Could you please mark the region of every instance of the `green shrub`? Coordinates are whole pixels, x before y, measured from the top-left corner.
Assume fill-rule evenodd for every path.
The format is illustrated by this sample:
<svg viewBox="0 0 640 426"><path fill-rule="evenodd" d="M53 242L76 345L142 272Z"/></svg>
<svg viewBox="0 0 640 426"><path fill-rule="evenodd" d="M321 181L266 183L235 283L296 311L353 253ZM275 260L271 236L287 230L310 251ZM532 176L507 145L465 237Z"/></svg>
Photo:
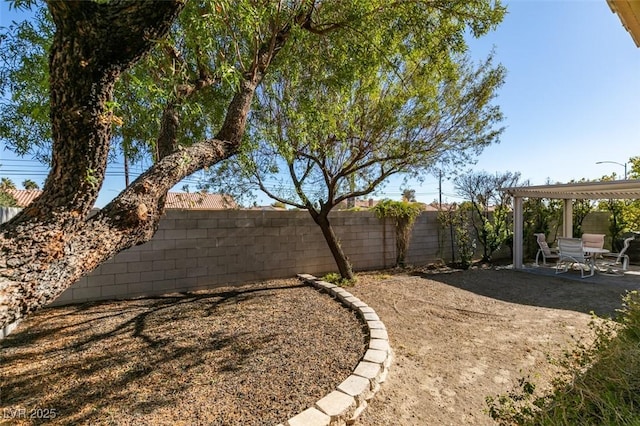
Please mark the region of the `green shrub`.
<svg viewBox="0 0 640 426"><path fill-rule="evenodd" d="M404 267L406 255L409 245L412 229L416 219L423 210L423 206L418 203L412 203L404 201L394 201L385 199L372 208L379 219L391 218L395 221L396 235L396 245L397 251L396 266Z"/></svg>
<svg viewBox="0 0 640 426"><path fill-rule="evenodd" d="M0 206L3 207L16 207L18 206L17 202L14 197L9 194L8 193L1 190L0 191Z"/></svg>
<svg viewBox="0 0 640 426"><path fill-rule="evenodd" d="M454 203L452 207L447 210L440 211L438 214L438 221L442 228L449 228L451 233L452 247L452 256L451 263L456 264L456 253L458 261L457 265L463 269L468 269L471 265L473 261L473 257L476 250L476 241L472 237L472 233L469 227L470 222L469 209L467 208L458 206ZM458 251L454 254L454 246Z"/></svg>
<svg viewBox="0 0 640 426"><path fill-rule="evenodd" d="M543 396L534 396L534 386L526 379L521 379L519 388L505 395L487 398L489 416L502 425L640 425L640 294L636 291L627 293L623 300L623 306L617 321L605 321L594 318L591 324L596 336L593 344L588 347L580 344L573 350L565 353L559 364L563 371L553 382L553 391Z"/></svg>
<svg viewBox="0 0 640 426"><path fill-rule="evenodd" d="M355 278L350 280L350 279L341 278L343 277L338 273L333 272L327 274L320 278L323 282L324 281L340 286L350 286L354 284L355 284L356 280Z"/></svg>

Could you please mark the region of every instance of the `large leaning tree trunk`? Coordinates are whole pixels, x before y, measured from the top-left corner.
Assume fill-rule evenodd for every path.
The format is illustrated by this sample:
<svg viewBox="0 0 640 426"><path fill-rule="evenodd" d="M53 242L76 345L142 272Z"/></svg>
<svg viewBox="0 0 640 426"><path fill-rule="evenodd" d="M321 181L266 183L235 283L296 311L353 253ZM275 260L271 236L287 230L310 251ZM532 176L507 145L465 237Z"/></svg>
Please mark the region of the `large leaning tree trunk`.
<svg viewBox="0 0 640 426"><path fill-rule="evenodd" d="M77 280L122 250L148 241L154 234L163 211L167 191L185 177L236 153L243 134L254 93L271 61L286 42L291 28L283 25L258 51L251 66L247 68L229 105L223 124L215 137L172 153L171 143L165 144L161 158L96 215L88 218L104 179L109 149L112 116L108 106L112 99L114 85L121 74L151 49L156 41L166 36L172 24L184 6L184 0L113 0L106 4L83 1L49 1L49 8L57 28L50 55L51 97L51 117L53 141L52 165L41 196L10 221L0 226L0 328L17 321L52 301Z"/></svg>
<svg viewBox="0 0 640 426"><path fill-rule="evenodd" d="M106 212L91 220L86 219L97 198L106 170L112 126L108 102L113 100L113 88L120 75L152 48L156 40L165 36L184 5L182 1L161 1L113 2L108 5L86 2L50 1L49 8L57 28L49 57L51 118L53 144L51 169L43 189L43 194L11 221L2 225L0 239L0 326L5 326L51 301L86 271L93 269L124 246L133 244L154 227L153 206L119 201ZM141 229L134 235L126 235L133 226Z"/></svg>

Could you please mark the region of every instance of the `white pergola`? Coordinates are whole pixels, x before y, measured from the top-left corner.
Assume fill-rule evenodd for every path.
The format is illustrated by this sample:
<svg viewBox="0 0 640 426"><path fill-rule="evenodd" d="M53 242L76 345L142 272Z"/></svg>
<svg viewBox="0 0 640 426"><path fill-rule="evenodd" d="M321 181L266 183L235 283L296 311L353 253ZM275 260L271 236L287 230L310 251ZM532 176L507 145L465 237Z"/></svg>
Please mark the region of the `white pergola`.
<svg viewBox="0 0 640 426"><path fill-rule="evenodd" d="M640 180L619 180L617 181L561 184L521 187L500 188L499 190L507 193L513 197L513 221L514 225L513 242L513 268L518 269L523 269L523 198L543 198L563 200L563 220L562 235L566 237L572 237L573 200L586 199L640 199Z"/></svg>

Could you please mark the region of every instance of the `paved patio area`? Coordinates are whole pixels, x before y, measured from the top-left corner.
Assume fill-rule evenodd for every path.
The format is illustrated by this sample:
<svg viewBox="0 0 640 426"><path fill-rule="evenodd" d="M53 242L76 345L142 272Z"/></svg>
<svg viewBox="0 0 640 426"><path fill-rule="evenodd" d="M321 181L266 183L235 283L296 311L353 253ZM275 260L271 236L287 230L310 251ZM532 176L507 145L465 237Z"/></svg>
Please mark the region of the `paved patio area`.
<svg viewBox="0 0 640 426"><path fill-rule="evenodd" d="M555 276L587 283L607 285L614 286L618 286L626 290L635 290L640 289L640 265L629 265L629 269L625 271L619 270L615 274L611 273L596 272L595 276L582 278L579 271L580 270L570 271L556 275L555 264L549 264L546 266L536 266L532 264L525 264L523 271L536 274L550 276Z"/></svg>

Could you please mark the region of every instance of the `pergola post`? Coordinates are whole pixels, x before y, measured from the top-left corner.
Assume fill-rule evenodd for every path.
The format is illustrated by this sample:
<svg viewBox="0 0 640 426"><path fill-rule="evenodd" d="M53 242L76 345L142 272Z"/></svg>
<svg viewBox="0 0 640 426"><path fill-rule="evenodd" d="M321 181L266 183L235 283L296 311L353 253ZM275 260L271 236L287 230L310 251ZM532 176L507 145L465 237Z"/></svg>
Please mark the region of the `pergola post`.
<svg viewBox="0 0 640 426"><path fill-rule="evenodd" d="M516 269L523 269L523 201L522 197L514 197L514 202L513 219L514 223L513 232L513 267Z"/></svg>
<svg viewBox="0 0 640 426"><path fill-rule="evenodd" d="M573 200L569 199L563 199L563 236L567 238L573 238Z"/></svg>

